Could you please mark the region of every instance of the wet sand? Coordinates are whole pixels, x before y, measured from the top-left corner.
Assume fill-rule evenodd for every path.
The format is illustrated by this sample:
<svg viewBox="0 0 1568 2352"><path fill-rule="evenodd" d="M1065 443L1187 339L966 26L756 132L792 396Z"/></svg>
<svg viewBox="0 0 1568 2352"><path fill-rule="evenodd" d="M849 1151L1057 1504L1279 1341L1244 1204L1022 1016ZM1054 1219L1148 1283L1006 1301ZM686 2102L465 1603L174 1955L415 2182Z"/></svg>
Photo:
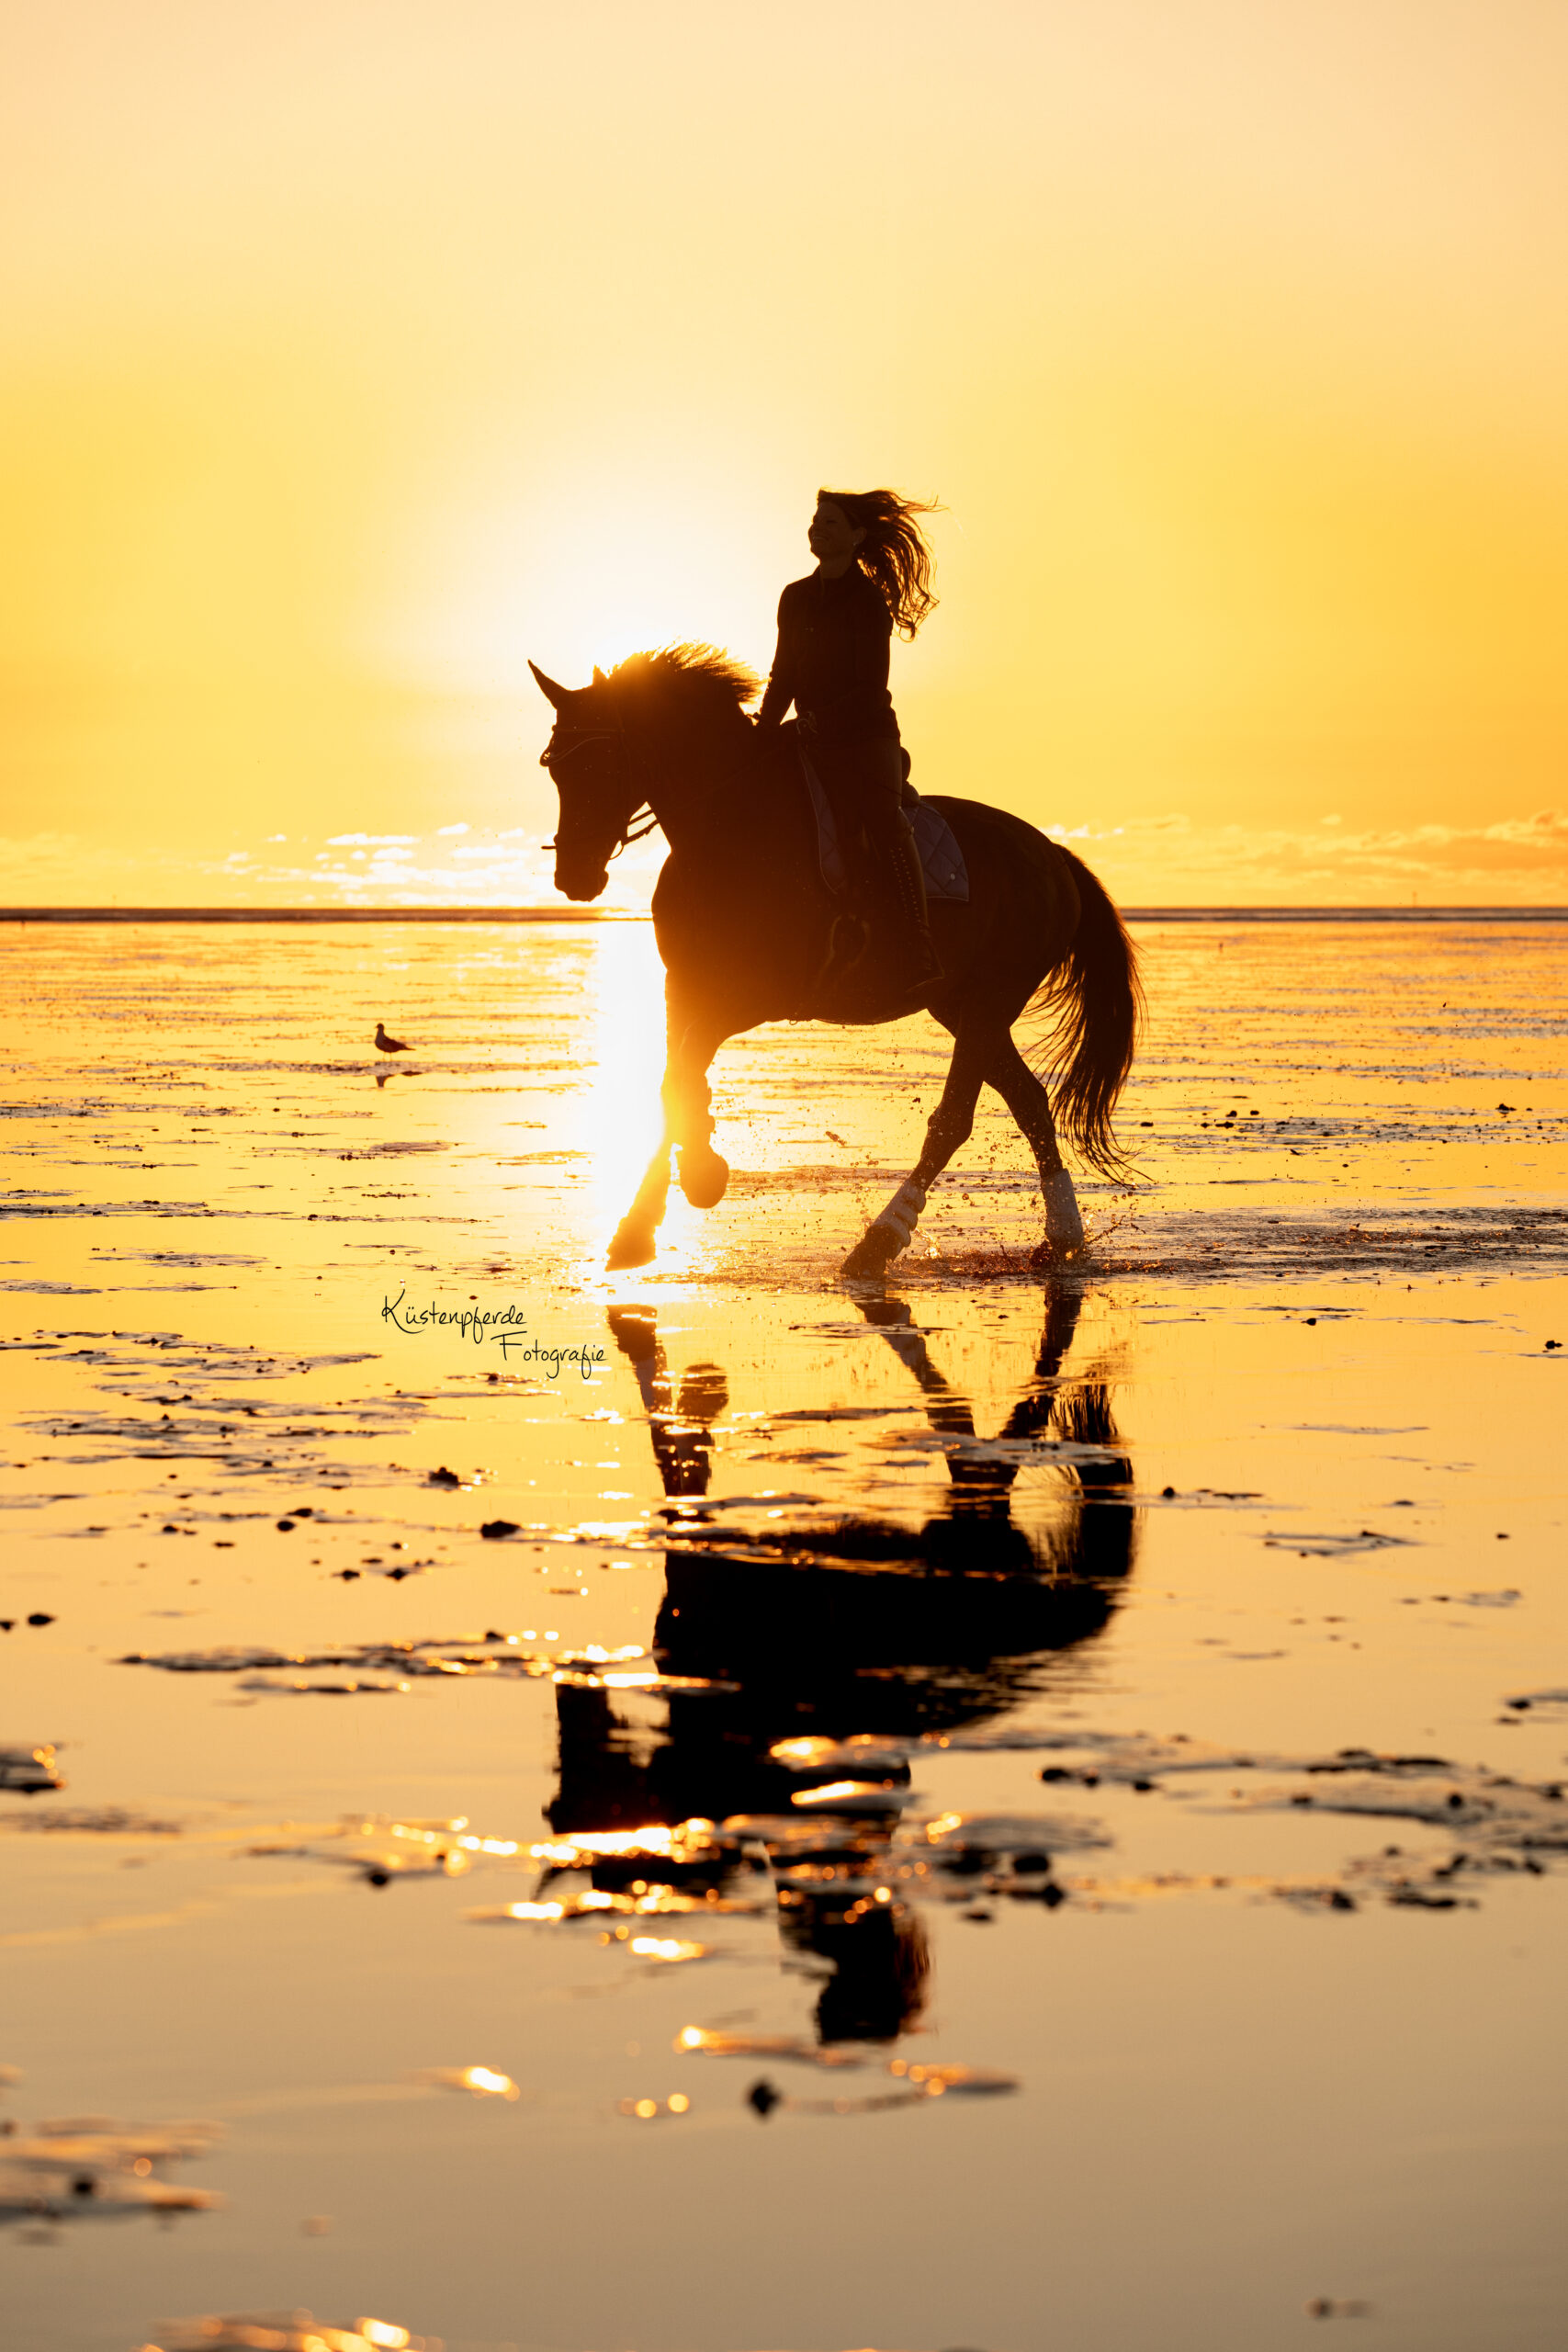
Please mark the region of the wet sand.
<svg viewBox="0 0 1568 2352"><path fill-rule="evenodd" d="M838 1260L912 1161L946 1061L939 1032L769 1029L724 1049L715 1095L731 1193L705 1216L675 1200L657 1265L610 1279L603 1251L647 1150L658 1071L658 974L645 925L383 929L6 928L3 1702L9 2141L0 2141L0 2296L18 2344L86 2352L177 2343L208 2312L367 2313L453 2347L1027 2346L1271 2352L1326 2320L1413 2352L1550 2342L1564 2290L1562 1970L1568 1857L1568 1609L1563 1588L1568 934L1552 926L1213 925L1141 930L1154 1023L1122 1111L1141 1188L1083 1187L1092 1259L1051 1284L1024 1271L1040 1223L1028 1153L994 1100L882 1292L840 1285Z"/></svg>

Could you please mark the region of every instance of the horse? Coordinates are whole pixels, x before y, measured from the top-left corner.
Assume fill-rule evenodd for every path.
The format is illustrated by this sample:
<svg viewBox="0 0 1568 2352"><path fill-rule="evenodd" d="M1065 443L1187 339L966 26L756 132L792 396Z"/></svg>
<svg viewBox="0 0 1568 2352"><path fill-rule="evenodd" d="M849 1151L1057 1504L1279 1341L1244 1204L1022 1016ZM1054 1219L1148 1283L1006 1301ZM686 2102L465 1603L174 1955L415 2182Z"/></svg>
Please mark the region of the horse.
<svg viewBox="0 0 1568 2352"><path fill-rule="evenodd" d="M814 1019L876 1024L924 1009L953 1035L952 1061L917 1164L841 1263L846 1278L877 1278L908 1245L931 1187L971 1133L981 1086L991 1084L1010 1109L1037 1161L1046 1224L1033 1263L1061 1266L1084 1253L1085 1232L1057 1128L1087 1164L1111 1178L1125 1173L1111 1118L1130 1068L1143 1008L1134 951L1111 898L1079 858L1018 817L977 800L935 797L967 861L970 899L931 904L931 930L942 971L911 993L879 980L872 953L845 973L835 952L840 910L820 876L815 820L787 728L762 738L746 715L761 682L723 652L703 644L634 654L580 690L563 687L529 663L556 719L541 760L560 796L553 881L566 899L589 904L605 889L611 858L657 825L670 846L651 903L656 938L666 970L667 1058L662 1085L663 1134L607 1254L611 1270L651 1263L668 1196L671 1150L685 1199L704 1210L722 1200L730 1169L714 1148L709 1068L723 1041L772 1020ZM1010 1029L1028 1006L1045 1015L1044 1063L1055 1099L1013 1043Z"/></svg>

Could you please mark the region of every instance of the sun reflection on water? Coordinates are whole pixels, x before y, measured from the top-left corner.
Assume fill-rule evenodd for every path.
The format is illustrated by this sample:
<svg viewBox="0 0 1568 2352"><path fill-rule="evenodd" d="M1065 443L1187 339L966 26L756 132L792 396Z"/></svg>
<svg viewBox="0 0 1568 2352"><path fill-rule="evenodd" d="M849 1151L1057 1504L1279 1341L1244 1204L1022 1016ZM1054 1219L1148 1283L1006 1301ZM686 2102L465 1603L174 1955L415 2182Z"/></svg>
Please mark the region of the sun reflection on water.
<svg viewBox="0 0 1568 2352"><path fill-rule="evenodd" d="M662 1116L659 1096L665 1046L662 972L650 925L627 923L605 926L596 939L592 967L594 1074L583 1116L580 1147L589 1151L594 1242L603 1245L625 1212L660 1137Z"/></svg>
<svg viewBox="0 0 1568 2352"><path fill-rule="evenodd" d="M611 1236L629 1205L661 1136L662 1114L660 1094L665 1058L664 975L651 925L629 923L606 924L596 936L592 981L593 1000L592 1043L594 1073L579 1124L577 1147L587 1154L591 1248L599 1266ZM675 1187L659 1236L660 1262L688 1239L694 1216Z"/></svg>

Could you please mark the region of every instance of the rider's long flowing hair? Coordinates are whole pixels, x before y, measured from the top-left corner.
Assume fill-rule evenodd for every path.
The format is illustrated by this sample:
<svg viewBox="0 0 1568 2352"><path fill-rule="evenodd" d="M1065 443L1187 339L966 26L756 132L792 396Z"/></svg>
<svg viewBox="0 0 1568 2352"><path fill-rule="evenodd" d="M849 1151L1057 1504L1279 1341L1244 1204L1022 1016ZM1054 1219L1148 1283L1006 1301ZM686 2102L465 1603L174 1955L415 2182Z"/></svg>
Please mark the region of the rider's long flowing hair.
<svg viewBox="0 0 1568 2352"><path fill-rule="evenodd" d="M940 510L937 502L905 499L886 488L857 492L821 489L818 497L840 508L852 528L863 530L865 536L855 555L860 567L874 580L884 597L896 628L903 637L910 639L938 602L931 588L933 567L931 553L916 518Z"/></svg>

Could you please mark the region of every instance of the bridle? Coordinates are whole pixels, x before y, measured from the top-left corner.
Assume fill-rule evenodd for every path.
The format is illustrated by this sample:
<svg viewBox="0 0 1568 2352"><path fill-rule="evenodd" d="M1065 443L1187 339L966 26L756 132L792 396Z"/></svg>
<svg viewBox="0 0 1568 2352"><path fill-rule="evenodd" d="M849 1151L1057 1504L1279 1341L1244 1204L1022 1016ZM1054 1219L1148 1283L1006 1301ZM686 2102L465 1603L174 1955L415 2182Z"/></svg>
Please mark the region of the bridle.
<svg viewBox="0 0 1568 2352"><path fill-rule="evenodd" d="M573 729L564 748L557 749L558 724L538 763L553 775L554 767L593 743L613 742L619 745L623 764L630 775L633 758L625 728L618 724ZM624 821L608 861L613 862L626 847L648 836L660 821L645 797L638 799ZM557 843L553 840L542 845L553 850Z"/></svg>

